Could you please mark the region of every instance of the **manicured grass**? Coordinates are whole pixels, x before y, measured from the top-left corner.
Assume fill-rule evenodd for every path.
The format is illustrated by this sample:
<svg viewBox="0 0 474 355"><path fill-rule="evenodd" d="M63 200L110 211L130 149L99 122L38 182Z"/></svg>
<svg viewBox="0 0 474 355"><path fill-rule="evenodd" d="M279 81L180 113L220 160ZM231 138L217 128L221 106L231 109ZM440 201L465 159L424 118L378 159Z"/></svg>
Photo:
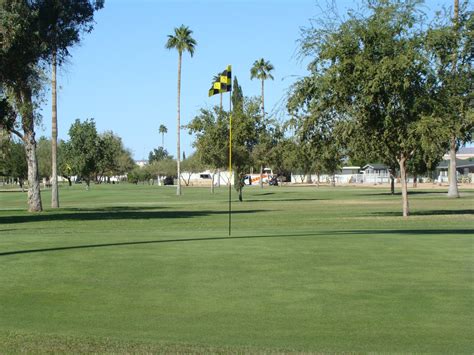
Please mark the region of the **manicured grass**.
<svg viewBox="0 0 474 355"><path fill-rule="evenodd" d="M462 199L447 199L445 190L419 189L409 196L412 216L407 219L400 217L400 195L390 196L385 189L374 188L252 187L244 190L245 203L234 202L232 238L227 236L227 189L221 188L213 195L205 188L185 188L183 196L177 198L173 187L123 185L93 186L89 192L78 186L61 188L61 208L33 215L24 211L26 193L0 191L0 352L36 351L89 352L186 352L209 353L280 351L343 352L408 352L473 353L472 331L474 322L473 243L474 190L462 190ZM43 193L44 206L49 205L50 197L47 191Z"/></svg>

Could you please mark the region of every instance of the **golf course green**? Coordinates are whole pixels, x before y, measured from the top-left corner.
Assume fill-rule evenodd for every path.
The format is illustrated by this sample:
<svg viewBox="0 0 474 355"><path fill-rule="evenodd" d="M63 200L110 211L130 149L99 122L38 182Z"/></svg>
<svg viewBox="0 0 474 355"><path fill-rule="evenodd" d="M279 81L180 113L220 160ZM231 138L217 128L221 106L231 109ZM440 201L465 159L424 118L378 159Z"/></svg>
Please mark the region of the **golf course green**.
<svg viewBox="0 0 474 355"><path fill-rule="evenodd" d="M228 237L227 188L221 187L213 194L206 188L184 188L182 196L177 197L175 187L120 184L116 185L93 185L88 192L80 185L60 187L60 209L34 214L26 212L26 193L0 190L0 352L188 352L203 353L304 351L323 352L473 353L474 295L473 269L474 263L474 189L461 189L461 199L447 199L445 189L423 188L409 190L411 217L401 218L401 195L390 195L388 188L320 187L250 187L244 189L244 202L239 203L233 190L232 236ZM50 192L42 191L43 205L49 206Z"/></svg>

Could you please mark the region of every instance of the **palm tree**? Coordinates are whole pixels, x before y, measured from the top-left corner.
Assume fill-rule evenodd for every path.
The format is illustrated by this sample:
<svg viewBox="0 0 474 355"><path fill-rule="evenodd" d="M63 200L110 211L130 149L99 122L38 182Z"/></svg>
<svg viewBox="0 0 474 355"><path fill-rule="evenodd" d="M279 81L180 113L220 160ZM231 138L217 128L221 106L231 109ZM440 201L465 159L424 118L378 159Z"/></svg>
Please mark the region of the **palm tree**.
<svg viewBox="0 0 474 355"><path fill-rule="evenodd" d="M182 56L183 52L189 52L192 58L194 53L197 42L191 36L192 32L187 26L181 25L180 27L174 29L174 34L168 36L168 40L165 46L168 49L176 49L178 52L178 77L177 100L177 174L178 178L177 187L177 195L181 195L180 168L180 100L181 78L181 70Z"/></svg>
<svg viewBox="0 0 474 355"><path fill-rule="evenodd" d="M274 69L274 67L269 61L265 61L262 57L261 59L254 62L252 67L250 71L251 79L257 78L261 80L261 89L262 111L262 120L265 116L264 103L264 81L268 79L274 79L271 73ZM263 188L263 165L261 165L260 170L260 187Z"/></svg>
<svg viewBox="0 0 474 355"><path fill-rule="evenodd" d="M274 70L274 66L268 61L266 61L262 58L255 61L250 71L251 79L257 78L261 80L261 86L262 114L264 119L265 114L264 105L264 81L268 79L274 80L274 78L270 72Z"/></svg>
<svg viewBox="0 0 474 355"><path fill-rule="evenodd" d="M58 134L57 123L57 80L56 76L57 68L57 54L56 50L53 50L52 57L52 135L51 139L52 159L52 174L51 181L52 193L51 208L59 208L59 191L58 186L57 163L57 138Z"/></svg>
<svg viewBox="0 0 474 355"><path fill-rule="evenodd" d="M166 134L168 132L167 127L162 124L159 127L159 132L162 136L162 146L164 149L164 134Z"/></svg>
<svg viewBox="0 0 474 355"><path fill-rule="evenodd" d="M456 198L460 198L457 182L456 152L457 148L457 139L456 134L452 134L449 144L449 154L450 158L449 169L449 180L448 197ZM457 29L459 18L459 0L454 0L454 15L453 17L454 27L457 31ZM453 56L453 72L457 71L456 70L456 51Z"/></svg>

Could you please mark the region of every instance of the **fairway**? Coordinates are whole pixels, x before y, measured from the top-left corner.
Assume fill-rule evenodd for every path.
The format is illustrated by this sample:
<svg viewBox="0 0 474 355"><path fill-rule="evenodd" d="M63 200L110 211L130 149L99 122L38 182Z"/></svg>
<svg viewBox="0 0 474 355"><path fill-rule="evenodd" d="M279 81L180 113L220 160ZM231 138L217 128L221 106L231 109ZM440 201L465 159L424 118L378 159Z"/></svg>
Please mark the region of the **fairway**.
<svg viewBox="0 0 474 355"><path fill-rule="evenodd" d="M215 194L204 188L184 188L182 197L177 197L175 187L121 184L117 185L93 185L88 192L80 185L61 188L61 208L36 214L26 213L26 193L0 191L0 352L36 351L139 352L153 351L184 352L259 352L268 351L473 353L472 335L474 320L473 275L474 189L461 190L462 199L447 199L445 189L410 189L410 218L401 218L401 196L388 194L388 188L314 187L252 187L244 189L244 203L239 203L233 190L233 236L227 236L227 188L217 189ZM43 191L43 204L49 206L50 193Z"/></svg>

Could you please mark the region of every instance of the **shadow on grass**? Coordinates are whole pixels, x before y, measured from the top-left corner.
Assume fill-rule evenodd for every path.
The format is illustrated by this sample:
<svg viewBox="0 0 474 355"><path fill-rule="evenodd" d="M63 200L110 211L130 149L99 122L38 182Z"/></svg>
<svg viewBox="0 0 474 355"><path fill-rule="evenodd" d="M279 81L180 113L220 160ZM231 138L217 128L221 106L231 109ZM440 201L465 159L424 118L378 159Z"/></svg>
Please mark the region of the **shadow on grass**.
<svg viewBox="0 0 474 355"><path fill-rule="evenodd" d="M402 195L401 191L397 191L393 194L390 192L385 192L375 191L372 193L368 193L358 194L358 196L400 196ZM409 190L407 195L423 195L438 194L442 194L447 195L447 191L437 191L439 190L433 191L417 191Z"/></svg>
<svg viewBox="0 0 474 355"><path fill-rule="evenodd" d="M173 243L192 242L215 241L225 240L228 241L245 239L280 238L310 237L315 236L325 236L330 237L339 236L362 235L388 235L392 234L409 235L439 235L443 234L470 235L474 234L474 229L460 229L456 230L446 229L442 230L436 229L437 230L422 229L420 230L413 229L409 230L357 230L335 231L322 231L311 233L290 234L278 235L238 236L214 237L194 238L172 239L158 240L136 241L110 243L69 246L38 249L20 250L14 251L0 252L0 256L49 252L96 248L139 245Z"/></svg>
<svg viewBox="0 0 474 355"><path fill-rule="evenodd" d="M424 216L447 215L455 215L474 214L474 209L462 209L460 210L436 210L414 211L410 211L410 215L413 216ZM393 216L402 216L401 212L388 211L386 212L375 212L371 213L371 215L382 216L392 217Z"/></svg>
<svg viewBox="0 0 474 355"><path fill-rule="evenodd" d="M68 209L67 212L62 211L54 212L46 212L38 214L19 215L11 216L0 216L0 224L11 224L31 222L69 221L92 221L109 220L160 219L175 219L201 217L215 215L226 215L229 211L196 210L198 211L159 211L157 207L149 208L135 208L137 209L111 207L103 209ZM254 210L233 211L233 214L249 214L263 212L265 210Z"/></svg>
<svg viewBox="0 0 474 355"><path fill-rule="evenodd" d="M244 199L244 202L266 202L270 201L279 202L286 202L305 201L324 201L328 199L314 198L290 198L284 199L286 198L274 199L269 199L261 198L263 199L254 198L252 199Z"/></svg>

